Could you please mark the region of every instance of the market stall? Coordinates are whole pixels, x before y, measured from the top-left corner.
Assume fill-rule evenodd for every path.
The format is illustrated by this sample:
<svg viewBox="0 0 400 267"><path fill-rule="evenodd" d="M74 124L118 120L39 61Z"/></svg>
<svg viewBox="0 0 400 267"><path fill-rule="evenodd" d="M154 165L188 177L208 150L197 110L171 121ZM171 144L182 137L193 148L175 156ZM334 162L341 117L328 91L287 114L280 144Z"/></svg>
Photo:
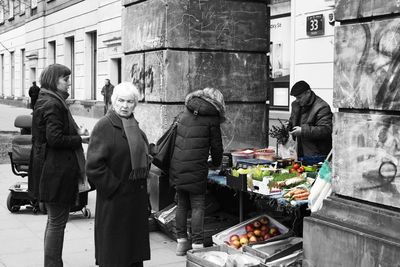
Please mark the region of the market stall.
<svg viewBox="0 0 400 267"><path fill-rule="evenodd" d="M246 262L251 265L232 265L236 266L272 266L278 262L300 264L302 256L302 240L303 218L310 215L309 198L314 184L321 168L322 163L311 165L290 159L283 159L275 160L275 156L266 159L266 153L276 154L272 149L263 149L263 159L256 155L256 149L238 151L230 154L237 156L226 158L220 169L209 170L208 181L208 196L213 198L208 202L218 203L219 212L215 213L206 212L205 227L205 233L206 243L209 247L199 252L188 253L188 266L227 266L216 264L220 262L239 261ZM171 204L166 212L160 212L160 217L164 222L168 221L168 227L161 227L167 234L173 232L174 204ZM243 255L258 260L250 264ZM174 234L170 235L174 239Z"/></svg>

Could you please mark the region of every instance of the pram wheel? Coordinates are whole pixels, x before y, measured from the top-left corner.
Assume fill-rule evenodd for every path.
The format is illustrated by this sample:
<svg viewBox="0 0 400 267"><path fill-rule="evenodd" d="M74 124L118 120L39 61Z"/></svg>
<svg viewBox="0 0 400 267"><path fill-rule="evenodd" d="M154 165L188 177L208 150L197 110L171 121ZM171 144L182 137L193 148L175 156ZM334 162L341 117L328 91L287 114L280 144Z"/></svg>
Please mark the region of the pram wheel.
<svg viewBox="0 0 400 267"><path fill-rule="evenodd" d="M89 219L90 217L91 219L91 213L90 209L89 209L85 207L82 209L82 212L85 218Z"/></svg>
<svg viewBox="0 0 400 267"><path fill-rule="evenodd" d="M16 204L18 203L17 202L15 198L13 198L13 196L12 192L10 192L7 198L7 207L10 212L15 213L13 212L18 212L20 210L20 206Z"/></svg>

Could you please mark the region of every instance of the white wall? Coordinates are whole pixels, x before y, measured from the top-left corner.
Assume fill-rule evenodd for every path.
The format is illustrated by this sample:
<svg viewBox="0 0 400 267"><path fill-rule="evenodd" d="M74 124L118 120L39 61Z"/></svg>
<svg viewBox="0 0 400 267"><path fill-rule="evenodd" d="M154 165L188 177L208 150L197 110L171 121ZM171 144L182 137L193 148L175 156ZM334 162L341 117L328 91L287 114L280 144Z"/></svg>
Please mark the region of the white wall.
<svg viewBox="0 0 400 267"><path fill-rule="evenodd" d="M334 0L294 0L291 5L292 21L292 40L291 67L291 86L296 82L300 80L304 80L309 83L311 87L315 92L332 106L333 100L333 65L334 43L334 25L329 24L328 18L330 13L334 12ZM307 35L306 28L306 20L307 16L315 15L323 13L325 22L324 24L325 30L325 35L312 37ZM291 101L295 100L292 97Z"/></svg>

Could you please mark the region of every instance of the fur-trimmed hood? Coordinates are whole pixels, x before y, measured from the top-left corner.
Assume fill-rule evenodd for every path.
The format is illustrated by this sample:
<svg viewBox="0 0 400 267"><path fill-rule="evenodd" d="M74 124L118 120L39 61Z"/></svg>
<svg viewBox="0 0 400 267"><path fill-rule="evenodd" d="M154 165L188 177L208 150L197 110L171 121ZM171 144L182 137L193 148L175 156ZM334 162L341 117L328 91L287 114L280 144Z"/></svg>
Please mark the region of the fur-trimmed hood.
<svg viewBox="0 0 400 267"><path fill-rule="evenodd" d="M185 100L185 104L188 109L195 113L196 111L199 115L214 115L219 116L221 121L222 122L226 120L225 113L225 104L224 99L222 93L218 89L210 88L206 88L204 89L195 91L187 95ZM206 106L201 106L204 101L212 105L211 109ZM214 111L212 107L214 107L216 113L214 114Z"/></svg>

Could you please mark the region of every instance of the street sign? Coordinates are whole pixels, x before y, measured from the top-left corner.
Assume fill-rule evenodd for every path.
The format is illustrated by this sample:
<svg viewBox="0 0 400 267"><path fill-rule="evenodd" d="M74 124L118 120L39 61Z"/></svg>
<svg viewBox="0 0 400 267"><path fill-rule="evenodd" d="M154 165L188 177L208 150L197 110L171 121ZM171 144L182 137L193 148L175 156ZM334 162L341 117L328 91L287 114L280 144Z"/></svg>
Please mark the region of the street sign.
<svg viewBox="0 0 400 267"><path fill-rule="evenodd" d="M307 35L310 36L315 36L324 35L324 15L322 14L317 14L319 15L308 16L306 19L306 27Z"/></svg>

